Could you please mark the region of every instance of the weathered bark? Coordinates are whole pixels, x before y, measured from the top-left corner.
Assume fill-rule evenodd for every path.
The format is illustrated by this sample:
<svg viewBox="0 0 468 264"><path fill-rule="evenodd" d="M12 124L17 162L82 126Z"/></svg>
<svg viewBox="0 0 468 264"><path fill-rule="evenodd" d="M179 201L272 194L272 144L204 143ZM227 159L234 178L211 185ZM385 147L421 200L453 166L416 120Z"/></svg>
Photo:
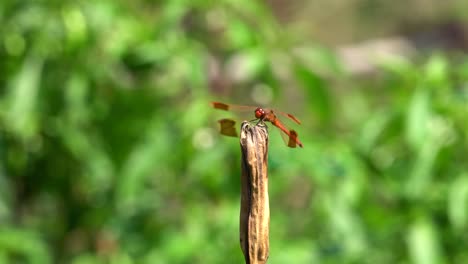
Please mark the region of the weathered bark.
<svg viewBox="0 0 468 264"><path fill-rule="evenodd" d="M269 225L270 221L269 208L268 183L267 168L268 170L268 134L267 127L261 124L253 126L248 122L243 122L241 128L240 142L242 154L241 198L240 225L240 243L245 259L246 264L262 264L266 263L269 255Z"/></svg>

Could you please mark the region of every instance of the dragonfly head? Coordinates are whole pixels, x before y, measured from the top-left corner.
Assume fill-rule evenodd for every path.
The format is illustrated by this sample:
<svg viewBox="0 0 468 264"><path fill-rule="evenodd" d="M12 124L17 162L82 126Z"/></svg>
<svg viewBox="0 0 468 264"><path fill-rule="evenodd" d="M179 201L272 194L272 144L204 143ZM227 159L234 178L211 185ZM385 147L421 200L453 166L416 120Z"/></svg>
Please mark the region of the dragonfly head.
<svg viewBox="0 0 468 264"><path fill-rule="evenodd" d="M259 107L255 110L255 117L261 119L264 117L265 113L264 109Z"/></svg>

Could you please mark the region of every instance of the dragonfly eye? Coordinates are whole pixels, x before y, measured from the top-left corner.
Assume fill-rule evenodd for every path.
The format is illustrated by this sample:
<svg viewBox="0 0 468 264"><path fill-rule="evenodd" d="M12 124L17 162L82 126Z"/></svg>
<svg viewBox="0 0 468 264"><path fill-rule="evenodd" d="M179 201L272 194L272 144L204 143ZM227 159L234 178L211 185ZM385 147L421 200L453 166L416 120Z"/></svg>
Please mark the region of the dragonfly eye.
<svg viewBox="0 0 468 264"><path fill-rule="evenodd" d="M255 117L258 118L263 118L263 117L265 114L264 110L261 108L257 108L255 111Z"/></svg>

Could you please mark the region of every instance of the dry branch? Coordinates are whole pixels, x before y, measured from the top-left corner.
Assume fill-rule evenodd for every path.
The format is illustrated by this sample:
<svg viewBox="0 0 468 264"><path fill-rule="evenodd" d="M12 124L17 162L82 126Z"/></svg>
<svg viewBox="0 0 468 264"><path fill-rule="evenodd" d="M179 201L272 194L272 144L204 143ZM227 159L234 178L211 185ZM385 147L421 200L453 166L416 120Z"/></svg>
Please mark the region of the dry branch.
<svg viewBox="0 0 468 264"><path fill-rule="evenodd" d="M245 259L246 264L262 264L267 262L269 251L269 225L270 221L269 210L268 181L267 171L268 161L268 134L267 127L263 125L252 125L248 122L244 121L241 126L240 142L242 155L241 197L240 226L240 243Z"/></svg>

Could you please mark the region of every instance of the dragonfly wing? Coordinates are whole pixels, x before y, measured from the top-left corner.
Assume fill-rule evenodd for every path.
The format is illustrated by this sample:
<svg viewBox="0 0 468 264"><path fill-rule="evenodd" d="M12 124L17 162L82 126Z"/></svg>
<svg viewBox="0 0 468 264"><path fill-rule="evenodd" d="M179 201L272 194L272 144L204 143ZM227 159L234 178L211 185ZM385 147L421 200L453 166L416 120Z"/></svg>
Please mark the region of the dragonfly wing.
<svg viewBox="0 0 468 264"><path fill-rule="evenodd" d="M227 111L242 112L251 111L253 112L256 108L257 107L251 106L238 105L232 104L228 104L220 102L211 102L211 105L213 108Z"/></svg>
<svg viewBox="0 0 468 264"><path fill-rule="evenodd" d="M298 135L296 131L294 130L290 130L290 134L288 142L288 147L294 148L298 145L301 147L302 147L302 144L300 143L298 144L298 138L297 140Z"/></svg>
<svg viewBox="0 0 468 264"><path fill-rule="evenodd" d="M219 102L211 102L212 107L216 109L219 109L228 111L229 109L229 105Z"/></svg>
<svg viewBox="0 0 468 264"><path fill-rule="evenodd" d="M223 135L227 136L236 137L238 136L235 125L236 125L236 122L234 120L230 119L222 119L218 120L218 122L220 125L220 133Z"/></svg>
<svg viewBox="0 0 468 264"><path fill-rule="evenodd" d="M295 148L299 145L301 147L302 147L302 144L298 145L297 140L298 135L297 132L294 130L289 130L290 135L288 135L284 132L281 130L277 129L281 135L282 138L284 142L287 146L291 148Z"/></svg>
<svg viewBox="0 0 468 264"><path fill-rule="evenodd" d="M299 139L298 140L298 135L296 131L295 130L291 130L286 126L277 118L270 122L281 131L281 134L283 139L288 147L295 148L296 146L303 147L303 146Z"/></svg>
<svg viewBox="0 0 468 264"><path fill-rule="evenodd" d="M275 109L275 113L278 113L284 116L298 124L301 124L301 121L293 115L288 113L280 112L282 111L276 111Z"/></svg>

